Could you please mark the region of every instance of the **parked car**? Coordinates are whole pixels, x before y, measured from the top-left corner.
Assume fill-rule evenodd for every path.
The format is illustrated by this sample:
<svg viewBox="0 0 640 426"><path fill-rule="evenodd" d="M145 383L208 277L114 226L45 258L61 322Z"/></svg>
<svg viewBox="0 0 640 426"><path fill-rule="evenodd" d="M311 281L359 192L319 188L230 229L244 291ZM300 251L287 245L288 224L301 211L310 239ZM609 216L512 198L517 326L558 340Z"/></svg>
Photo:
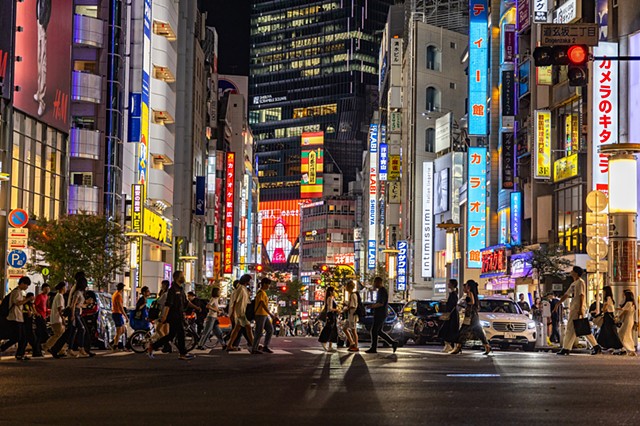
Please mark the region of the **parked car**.
<svg viewBox="0 0 640 426"><path fill-rule="evenodd" d="M422 345L428 342L439 342L438 332L442 324L441 315L445 311L446 301L430 300L414 300L409 302L404 306L403 325L405 342L411 338L417 345Z"/></svg>
<svg viewBox="0 0 640 426"><path fill-rule="evenodd" d="M112 301L111 294L104 292L90 292L95 294L98 307L98 312L94 316L90 325L91 328L90 333L92 337L92 345L100 349L107 349L109 344L114 338L116 331L116 327L112 317L112 310L111 303Z"/></svg>
<svg viewBox="0 0 640 426"><path fill-rule="evenodd" d="M526 351L534 351L537 337L536 332L536 322L531 319L513 300L505 296L480 296L479 304L480 302L479 318L489 342L493 345L497 345L502 349L507 349L511 346L519 346Z"/></svg>
<svg viewBox="0 0 640 426"><path fill-rule="evenodd" d="M388 307L387 316L382 329L393 339L399 342L401 347L405 341L403 332L402 323L395 311L390 307ZM357 330L359 341L371 341L371 328L373 324L373 314L372 303L364 303L364 306L366 314L364 318L360 318L358 323Z"/></svg>
<svg viewBox="0 0 640 426"><path fill-rule="evenodd" d="M388 305L395 311L399 318L403 318L403 311L405 304L404 302L389 302Z"/></svg>

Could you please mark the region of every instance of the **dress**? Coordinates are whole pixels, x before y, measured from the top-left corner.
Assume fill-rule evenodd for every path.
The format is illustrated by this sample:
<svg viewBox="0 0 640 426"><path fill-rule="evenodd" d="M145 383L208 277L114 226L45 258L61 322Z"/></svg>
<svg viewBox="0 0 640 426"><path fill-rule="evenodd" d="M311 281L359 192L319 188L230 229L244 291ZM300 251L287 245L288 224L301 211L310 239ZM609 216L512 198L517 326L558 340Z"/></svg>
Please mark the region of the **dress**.
<svg viewBox="0 0 640 426"><path fill-rule="evenodd" d="M336 312L330 311L327 310L327 316L325 324L320 334L318 341L322 343L326 343L330 342L337 343L338 338L337 325L337 316ZM335 309L337 305L333 298L329 298L328 303Z"/></svg>
<svg viewBox="0 0 640 426"><path fill-rule="evenodd" d="M458 343L463 344L468 340L479 340L484 345L488 344L484 331L480 323L478 312L478 305L472 302L471 297L466 297L467 307L465 310L465 314L463 324L459 332Z"/></svg>
<svg viewBox="0 0 640 426"><path fill-rule="evenodd" d="M634 316L635 306L633 303L627 302L622 308L620 314L620 318L622 321L622 325L619 334L625 351L630 352L636 352L636 343L633 338L633 331L635 319Z"/></svg>
<svg viewBox="0 0 640 426"><path fill-rule="evenodd" d="M449 319L443 322L443 324L439 331L438 336L441 339L445 342L453 343L458 341L460 322L457 308L458 300L458 291L453 291L449 293L446 305L446 313L450 313Z"/></svg>
<svg viewBox="0 0 640 426"><path fill-rule="evenodd" d="M611 297L607 297L603 307L603 323L597 338L597 343L604 348L618 350L622 348L622 343L618 335L617 328L615 324L614 315L615 308L614 303Z"/></svg>

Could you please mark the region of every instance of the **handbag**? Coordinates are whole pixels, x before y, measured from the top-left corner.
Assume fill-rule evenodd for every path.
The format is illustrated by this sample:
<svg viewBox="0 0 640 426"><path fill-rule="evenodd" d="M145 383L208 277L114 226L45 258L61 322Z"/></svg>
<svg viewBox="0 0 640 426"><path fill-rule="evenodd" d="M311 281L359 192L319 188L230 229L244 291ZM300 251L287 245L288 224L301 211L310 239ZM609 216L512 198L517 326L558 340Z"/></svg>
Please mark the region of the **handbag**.
<svg viewBox="0 0 640 426"><path fill-rule="evenodd" d="M600 314L594 317L593 318L592 320L593 324L599 328L601 328L603 324L604 320L604 314Z"/></svg>
<svg viewBox="0 0 640 426"><path fill-rule="evenodd" d="M446 312L441 314L440 318L442 321L446 321L450 320L451 313L450 312Z"/></svg>
<svg viewBox="0 0 640 426"><path fill-rule="evenodd" d="M463 325L469 326L470 324L471 326L471 317L467 316L465 316L463 320Z"/></svg>
<svg viewBox="0 0 640 426"><path fill-rule="evenodd" d="M578 319L574 319L573 322L576 336L580 337L581 336L591 335L591 330L589 322L590 321L586 318L580 318Z"/></svg>

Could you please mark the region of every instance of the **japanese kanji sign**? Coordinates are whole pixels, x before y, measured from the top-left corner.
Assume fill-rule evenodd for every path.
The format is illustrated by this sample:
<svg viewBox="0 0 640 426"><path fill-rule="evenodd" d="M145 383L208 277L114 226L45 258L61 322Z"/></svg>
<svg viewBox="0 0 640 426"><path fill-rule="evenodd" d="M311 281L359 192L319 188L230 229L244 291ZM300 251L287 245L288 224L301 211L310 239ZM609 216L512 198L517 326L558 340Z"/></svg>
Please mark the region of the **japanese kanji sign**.
<svg viewBox="0 0 640 426"><path fill-rule="evenodd" d="M551 112L547 110L537 110L535 113L535 131L536 137L535 144L535 166L534 177L538 179L551 179Z"/></svg>
<svg viewBox="0 0 640 426"><path fill-rule="evenodd" d="M470 34L469 57L469 104L468 108L469 114L468 123L470 135L486 136L488 130L487 112L488 84L488 62L489 58L488 53L490 41L488 30L488 4L487 0L470 0Z"/></svg>
<svg viewBox="0 0 640 426"><path fill-rule="evenodd" d="M223 270L225 274L232 273L233 269L234 255L234 208L235 186L235 152L228 152L226 155L226 164L225 173L226 177L225 204L225 225L224 234L225 238L224 243L224 266Z"/></svg>
<svg viewBox="0 0 640 426"><path fill-rule="evenodd" d="M541 25L541 35L540 46L566 45L581 44L591 46L597 46L599 41L598 38L599 29L597 24L588 23L586 24L545 24Z"/></svg>
<svg viewBox="0 0 640 426"><path fill-rule="evenodd" d="M485 247L486 224L486 161L487 149L482 147L470 147L468 153L468 174L469 180L467 184L467 248L467 267L477 269L481 268L481 249Z"/></svg>

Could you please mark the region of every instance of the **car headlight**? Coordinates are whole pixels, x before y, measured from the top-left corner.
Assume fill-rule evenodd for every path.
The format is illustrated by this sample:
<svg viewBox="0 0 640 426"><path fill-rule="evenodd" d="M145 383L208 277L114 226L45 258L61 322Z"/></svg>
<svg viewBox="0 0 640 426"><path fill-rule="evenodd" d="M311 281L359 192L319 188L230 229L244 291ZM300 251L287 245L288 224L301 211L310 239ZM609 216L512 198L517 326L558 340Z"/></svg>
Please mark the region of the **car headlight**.
<svg viewBox="0 0 640 426"><path fill-rule="evenodd" d="M480 322L481 326L485 328L489 328L491 327L491 323L488 321L484 320L480 320Z"/></svg>
<svg viewBox="0 0 640 426"><path fill-rule="evenodd" d="M536 323L533 321L529 322L528 321L527 328L530 329L535 329L536 327Z"/></svg>
<svg viewBox="0 0 640 426"><path fill-rule="evenodd" d="M399 322L394 325L394 329L398 330L402 329L403 325L403 324Z"/></svg>

